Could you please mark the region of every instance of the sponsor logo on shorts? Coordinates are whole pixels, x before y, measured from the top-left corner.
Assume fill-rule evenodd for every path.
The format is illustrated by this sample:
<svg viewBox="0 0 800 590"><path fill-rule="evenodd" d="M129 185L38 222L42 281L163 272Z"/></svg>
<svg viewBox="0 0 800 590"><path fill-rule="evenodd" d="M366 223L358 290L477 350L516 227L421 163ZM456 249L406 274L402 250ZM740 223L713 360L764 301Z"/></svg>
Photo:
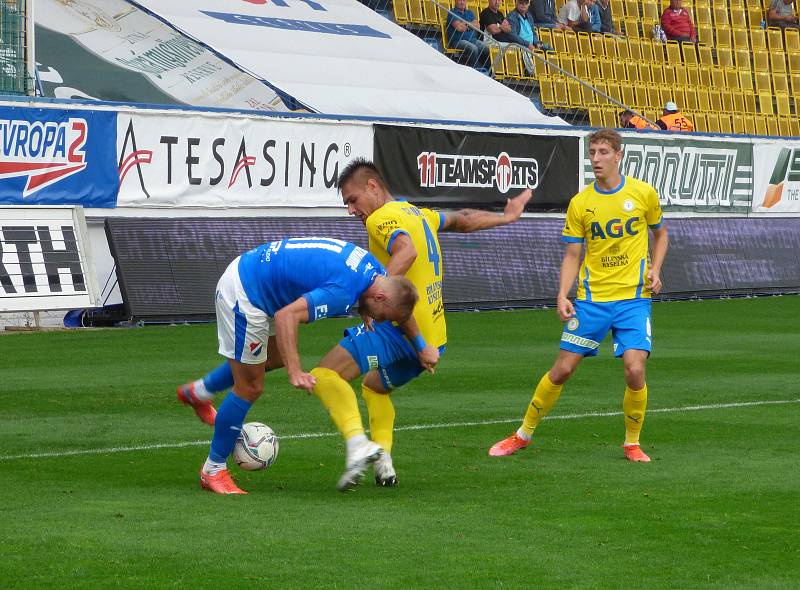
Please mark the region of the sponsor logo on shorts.
<svg viewBox="0 0 800 590"><path fill-rule="evenodd" d="M367 358L368 365L370 370L372 370L377 369L379 365L378 356L374 355L368 355Z"/></svg>
<svg viewBox="0 0 800 590"><path fill-rule="evenodd" d="M562 334L561 341L576 345L581 347L590 349L594 350L599 348L599 343L595 341L572 334L568 332L563 332Z"/></svg>
<svg viewBox="0 0 800 590"><path fill-rule="evenodd" d="M319 319L327 317L328 311L328 306L325 304L321 305L319 305L315 307L315 319Z"/></svg>
<svg viewBox="0 0 800 590"><path fill-rule="evenodd" d="M578 329L579 325L579 321L577 318L573 317L568 320L567 325L567 330L572 331L574 331Z"/></svg>
<svg viewBox="0 0 800 590"><path fill-rule="evenodd" d="M259 356L263 349L263 342L258 341L254 341L249 344L250 353L254 356Z"/></svg>

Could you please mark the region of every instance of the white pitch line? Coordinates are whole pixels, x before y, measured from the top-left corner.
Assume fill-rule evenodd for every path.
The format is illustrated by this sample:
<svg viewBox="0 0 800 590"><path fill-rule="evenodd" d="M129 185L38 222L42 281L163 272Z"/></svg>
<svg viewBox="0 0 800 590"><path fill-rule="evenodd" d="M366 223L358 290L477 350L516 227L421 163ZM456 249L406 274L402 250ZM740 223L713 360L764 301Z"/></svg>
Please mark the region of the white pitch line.
<svg viewBox="0 0 800 590"><path fill-rule="evenodd" d="M162 443L132 446L77 450L2 456L0 456L0 462L25 459L58 458L77 456L107 454L165 449L173 449L197 446L204 446L209 444L209 439L175 443ZM679 407L648 409L647 414L666 413L675 413L762 406L795 404L800 403L800 398L789 400L773 400L701 405ZM414 431L502 424L520 422L520 417L509 419L401 426L394 429L397 431ZM615 417L622 416L622 412L587 412L589 413L547 416L546 420L575 420L599 417ZM320 432L318 433L303 433L278 437L282 440L320 438L340 436L338 432Z"/></svg>

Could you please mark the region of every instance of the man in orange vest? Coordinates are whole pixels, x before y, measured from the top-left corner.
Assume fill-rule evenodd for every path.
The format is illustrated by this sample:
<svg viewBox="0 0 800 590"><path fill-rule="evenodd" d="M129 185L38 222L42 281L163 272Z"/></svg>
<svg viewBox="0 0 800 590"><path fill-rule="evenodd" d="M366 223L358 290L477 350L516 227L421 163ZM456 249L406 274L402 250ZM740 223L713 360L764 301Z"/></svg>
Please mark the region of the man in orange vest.
<svg viewBox="0 0 800 590"><path fill-rule="evenodd" d="M630 110L625 110L620 115L620 121L622 128L648 129L649 130L658 130L659 127L650 123L646 120L632 111Z"/></svg>
<svg viewBox="0 0 800 590"><path fill-rule="evenodd" d="M673 131L690 132L694 131L694 124L684 115L679 111L677 105L671 101L666 103L663 116L657 121L658 126L664 130Z"/></svg>

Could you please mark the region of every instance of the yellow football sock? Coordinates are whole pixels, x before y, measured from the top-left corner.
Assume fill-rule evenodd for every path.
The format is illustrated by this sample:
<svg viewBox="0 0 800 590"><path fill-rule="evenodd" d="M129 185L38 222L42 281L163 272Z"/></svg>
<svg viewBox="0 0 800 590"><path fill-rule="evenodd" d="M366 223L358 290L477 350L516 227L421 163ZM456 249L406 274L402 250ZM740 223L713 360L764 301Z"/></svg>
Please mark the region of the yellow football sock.
<svg viewBox="0 0 800 590"><path fill-rule="evenodd" d="M395 417L395 410L389 394L384 394L376 392L362 383L361 393L368 410L370 429L370 434L373 441L380 445L387 453L391 452L393 440L393 429Z"/></svg>
<svg viewBox="0 0 800 590"><path fill-rule="evenodd" d="M626 445L639 444L639 439L644 420L647 401L648 390L646 384L642 390L635 391L626 386L623 402L624 419L626 431L625 442Z"/></svg>
<svg viewBox="0 0 800 590"><path fill-rule="evenodd" d="M346 440L356 435L365 433L354 390L339 374L332 370L318 367L312 370L311 374L317 379L313 391L328 411L333 421Z"/></svg>
<svg viewBox="0 0 800 590"><path fill-rule="evenodd" d="M543 417L547 415L559 398L563 388L563 384L559 385L553 384L549 377L549 373L545 373L538 384L535 390L534 395L527 410L520 430L526 435L531 436L533 432Z"/></svg>

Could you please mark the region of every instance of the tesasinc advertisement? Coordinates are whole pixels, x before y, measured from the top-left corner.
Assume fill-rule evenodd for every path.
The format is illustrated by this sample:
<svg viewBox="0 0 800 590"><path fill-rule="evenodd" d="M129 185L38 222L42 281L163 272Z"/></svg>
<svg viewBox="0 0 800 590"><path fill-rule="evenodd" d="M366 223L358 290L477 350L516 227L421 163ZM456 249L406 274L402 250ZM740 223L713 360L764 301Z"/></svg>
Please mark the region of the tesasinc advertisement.
<svg viewBox="0 0 800 590"><path fill-rule="evenodd" d="M508 198L527 188L534 189L534 199L529 209L564 209L577 190L578 137L551 137L539 135L496 133L375 125L375 161L385 176L390 189L395 196L407 198L429 205L460 207L502 206Z"/></svg>
<svg viewBox="0 0 800 590"><path fill-rule="evenodd" d="M120 189L117 207L255 207L288 206L298 207L343 206L336 185L340 170L354 157L372 158L372 131L371 126L198 115L192 116L120 113L118 120L117 143Z"/></svg>
<svg viewBox="0 0 800 590"><path fill-rule="evenodd" d="M755 168L753 191L753 212L762 213L795 213L800 212L800 143L794 142L780 142L771 144L755 144L753 148Z"/></svg>
<svg viewBox="0 0 800 590"><path fill-rule="evenodd" d="M85 207L114 207L118 184L114 144L116 133L116 113L38 108L22 108L3 106L0 110L0 204L23 205L54 205L79 204Z"/></svg>
<svg viewBox="0 0 800 590"><path fill-rule="evenodd" d="M753 176L753 162L751 145L747 142L736 143L729 141L700 140L679 138L665 140L663 136L651 139L626 134L623 138L624 154L620 169L622 173L648 182L657 190L663 208L668 211L727 212L747 212L750 208L750 194ZM588 145L584 145L584 186L594 180L588 156Z"/></svg>

